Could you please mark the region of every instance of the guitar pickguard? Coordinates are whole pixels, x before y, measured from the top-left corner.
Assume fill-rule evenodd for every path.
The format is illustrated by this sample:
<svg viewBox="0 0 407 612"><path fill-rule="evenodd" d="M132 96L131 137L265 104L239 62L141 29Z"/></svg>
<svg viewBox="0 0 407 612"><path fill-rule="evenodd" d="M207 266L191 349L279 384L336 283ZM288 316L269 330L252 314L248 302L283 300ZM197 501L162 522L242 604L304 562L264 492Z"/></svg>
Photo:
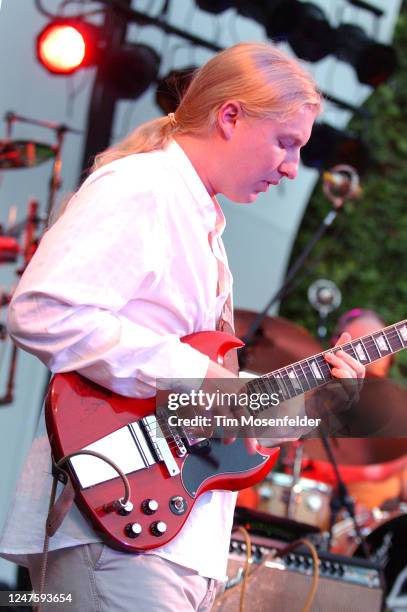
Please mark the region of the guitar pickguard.
<svg viewBox="0 0 407 612"><path fill-rule="evenodd" d="M222 478L229 479L234 475L245 473L262 465L269 457L258 452L254 454L248 453L244 444L244 439L237 438L232 444L226 444L219 438L212 438L208 443L207 447L191 453L186 457L183 464L181 476L183 485L188 493L194 498L199 490L210 488L211 489L215 488L222 489ZM211 486L212 479L216 477L217 487Z"/></svg>

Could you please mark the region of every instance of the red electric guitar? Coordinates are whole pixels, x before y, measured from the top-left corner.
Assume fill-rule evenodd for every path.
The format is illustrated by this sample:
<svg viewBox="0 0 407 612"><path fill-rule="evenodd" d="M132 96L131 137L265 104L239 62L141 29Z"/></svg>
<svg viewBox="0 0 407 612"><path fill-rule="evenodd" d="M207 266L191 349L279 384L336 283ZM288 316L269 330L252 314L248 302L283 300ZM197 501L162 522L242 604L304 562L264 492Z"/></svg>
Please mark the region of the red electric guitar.
<svg viewBox="0 0 407 612"><path fill-rule="evenodd" d="M141 400L120 396L97 385L76 373L56 374L51 381L46 400L46 425L55 462L69 454L84 450L97 451L116 463L127 476L131 487L130 503L123 507L123 483L115 470L104 461L89 455L79 455L71 458L67 463L76 495L75 499L80 509L110 546L135 552L156 548L170 541L181 529L199 496L206 491L216 489L239 490L255 484L264 478L276 462L279 450L259 446L255 454L248 454L242 438L227 446L217 438L195 439L179 427L160 427L161 419L156 410L156 398ZM288 399L324 384L332 379L330 367L324 358L324 352L248 382L249 391L270 393L270 387L278 391L282 400ZM367 336L354 340L340 347L362 363L367 364L407 347L407 322L403 321ZM222 364L228 351L242 346L242 342L232 335L221 332L200 332L186 337L181 340Z"/></svg>

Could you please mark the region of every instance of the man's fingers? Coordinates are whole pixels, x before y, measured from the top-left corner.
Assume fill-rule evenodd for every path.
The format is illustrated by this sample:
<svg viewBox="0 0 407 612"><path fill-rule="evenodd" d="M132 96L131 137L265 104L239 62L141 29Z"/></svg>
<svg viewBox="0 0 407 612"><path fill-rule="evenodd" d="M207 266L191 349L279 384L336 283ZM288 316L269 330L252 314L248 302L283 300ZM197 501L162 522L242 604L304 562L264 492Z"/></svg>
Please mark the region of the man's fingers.
<svg viewBox="0 0 407 612"><path fill-rule="evenodd" d="M357 378L365 378L365 366L355 359L350 355L342 350L338 350L340 351L335 351L335 354L331 353L326 354L328 355L332 354L336 360L331 362L329 357L327 361L339 369L345 369L343 362L342 364L337 361L338 358L347 365L349 365L353 372ZM338 339L336 343L334 348L338 347L349 342L352 338L348 332L343 332ZM353 375L349 375L349 377L354 377Z"/></svg>
<svg viewBox="0 0 407 612"><path fill-rule="evenodd" d="M333 366L332 370L332 374L337 377L360 378L364 378L365 374L365 366L343 351L341 350L335 353L331 352L325 354L325 357L329 364ZM344 371L345 375L338 376L334 371Z"/></svg>
<svg viewBox="0 0 407 612"><path fill-rule="evenodd" d="M365 374L365 366L344 351L341 350L336 353L336 356L347 364L350 365L353 370L358 378L363 378Z"/></svg>
<svg viewBox="0 0 407 612"><path fill-rule="evenodd" d="M244 443L249 454L254 454L257 450L258 445L253 427L249 425L242 425L242 416L248 417L249 413L242 407L235 406L230 411L228 415L228 423L225 430L225 434L223 440L225 444L230 444L234 442L238 436L244 439Z"/></svg>
<svg viewBox="0 0 407 612"><path fill-rule="evenodd" d="M253 438L245 438L244 442L247 450L249 454L255 454L257 451L258 446L258 442L257 439Z"/></svg>

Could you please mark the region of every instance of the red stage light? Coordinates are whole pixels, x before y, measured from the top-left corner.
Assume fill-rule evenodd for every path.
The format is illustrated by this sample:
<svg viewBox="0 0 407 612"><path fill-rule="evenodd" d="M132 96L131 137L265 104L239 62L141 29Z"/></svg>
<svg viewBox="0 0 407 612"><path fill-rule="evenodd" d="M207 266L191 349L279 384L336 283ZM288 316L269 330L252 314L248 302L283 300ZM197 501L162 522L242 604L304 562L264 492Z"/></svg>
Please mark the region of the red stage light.
<svg viewBox="0 0 407 612"><path fill-rule="evenodd" d="M13 263L17 261L18 256L20 252L20 247L17 241L14 237L1 235L0 238L0 263ZM2 305L0 302L0 306Z"/></svg>
<svg viewBox="0 0 407 612"><path fill-rule="evenodd" d="M80 29L69 23L51 23L44 28L37 38L37 51L38 57L42 65L49 71L55 74L68 74L72 73L82 66L83 66L88 52L87 47L88 42Z"/></svg>

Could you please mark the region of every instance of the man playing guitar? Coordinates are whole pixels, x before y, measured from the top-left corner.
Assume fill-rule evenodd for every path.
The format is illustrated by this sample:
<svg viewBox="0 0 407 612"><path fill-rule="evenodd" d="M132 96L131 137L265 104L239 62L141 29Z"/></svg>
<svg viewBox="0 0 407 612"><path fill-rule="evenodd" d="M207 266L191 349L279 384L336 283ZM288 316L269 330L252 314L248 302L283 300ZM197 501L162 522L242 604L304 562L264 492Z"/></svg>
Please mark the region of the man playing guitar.
<svg viewBox="0 0 407 612"><path fill-rule="evenodd" d="M300 148L308 141L315 118L320 111L321 98L312 79L295 61L268 43L243 43L217 54L196 72L175 113L141 125L125 139L98 156L92 172L52 227L48 229L18 286L9 309L9 332L19 346L39 357L53 373L74 371L107 390L128 398L154 398L158 378L171 380L175 391L179 380L199 379L206 393L221 385L224 390L236 389L236 374L179 339L191 333L232 326L231 277L221 237L226 222L215 196L219 193L238 203L252 202L271 186L297 175ZM45 592L72 593L74 601L58 609L81 612L122 610L175 611L210 610L217 584L225 575L235 493L219 490L201 494L180 533L168 544L143 553L131 554L106 546L74 505L51 540ZM0 547L2 555L28 566L35 590L40 582L41 553L51 480L50 450L43 418L20 480ZM363 378L364 366L342 351L326 358L336 378ZM246 440L248 452L256 451L256 440ZM351 339L345 334L338 343Z"/></svg>

